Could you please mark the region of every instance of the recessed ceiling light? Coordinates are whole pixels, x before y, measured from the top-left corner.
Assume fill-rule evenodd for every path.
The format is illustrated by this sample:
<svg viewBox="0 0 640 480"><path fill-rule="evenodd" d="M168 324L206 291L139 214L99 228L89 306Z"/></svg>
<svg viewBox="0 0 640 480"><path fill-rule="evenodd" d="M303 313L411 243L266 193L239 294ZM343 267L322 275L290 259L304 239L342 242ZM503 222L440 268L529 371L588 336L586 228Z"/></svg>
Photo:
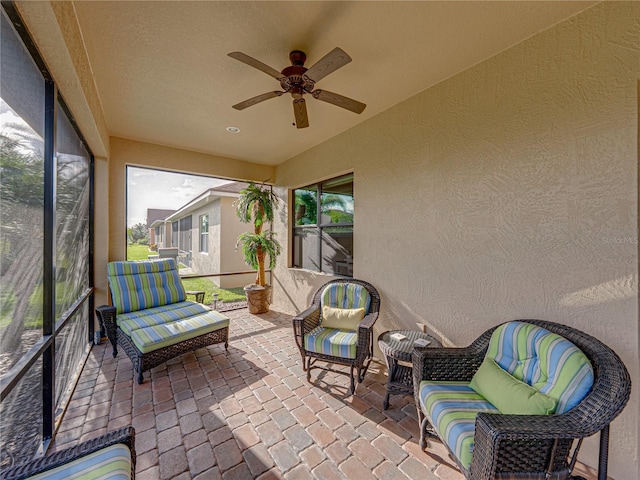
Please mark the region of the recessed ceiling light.
<svg viewBox="0 0 640 480"><path fill-rule="evenodd" d="M230 133L239 133L240 131L241 130L237 127L229 126L230 127L226 127L226 131L228 131Z"/></svg>

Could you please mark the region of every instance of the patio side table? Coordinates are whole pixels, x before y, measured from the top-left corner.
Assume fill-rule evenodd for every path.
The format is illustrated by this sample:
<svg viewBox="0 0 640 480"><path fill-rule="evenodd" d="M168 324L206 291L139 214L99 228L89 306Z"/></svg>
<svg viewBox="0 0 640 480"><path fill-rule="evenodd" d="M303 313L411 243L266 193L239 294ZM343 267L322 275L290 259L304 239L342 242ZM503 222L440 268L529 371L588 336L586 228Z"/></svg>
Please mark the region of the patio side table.
<svg viewBox="0 0 640 480"><path fill-rule="evenodd" d="M442 347L441 342L435 338L422 332L413 330L392 330L382 333L378 338L378 344L380 349L385 356L388 369L388 379L386 389L386 394L383 406L384 410L388 409L390 395L413 395L413 371L410 363L412 359L411 355L414 348L414 342L418 339L423 339L429 342L428 347ZM400 334L407 338L400 340L393 340L392 334Z"/></svg>

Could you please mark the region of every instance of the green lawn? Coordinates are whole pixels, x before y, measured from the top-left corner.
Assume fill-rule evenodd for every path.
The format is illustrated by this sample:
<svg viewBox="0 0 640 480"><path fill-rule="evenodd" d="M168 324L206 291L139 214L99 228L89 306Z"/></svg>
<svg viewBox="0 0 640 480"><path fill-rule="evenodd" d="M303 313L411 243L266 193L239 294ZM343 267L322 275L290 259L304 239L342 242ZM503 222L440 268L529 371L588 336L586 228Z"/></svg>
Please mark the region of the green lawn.
<svg viewBox="0 0 640 480"><path fill-rule="evenodd" d="M127 260L147 260L149 255L156 255L158 252L151 252L147 245L129 244L127 246Z"/></svg>
<svg viewBox="0 0 640 480"><path fill-rule="evenodd" d="M213 302L213 294L218 293L218 302L232 302L241 301L246 298L242 287L227 289L221 289L214 284L209 278L194 278L192 279L183 279L183 284L186 290L196 290L205 291L205 298L204 303L210 306ZM158 252L151 252L146 245L129 244L127 247L127 260L147 260L148 255L153 255Z"/></svg>
<svg viewBox="0 0 640 480"><path fill-rule="evenodd" d="M226 289L222 289L218 287L208 278L191 278L189 279L183 279L183 284L186 290L200 290L205 291L205 297L204 304L211 305L213 302L213 294L218 293L218 302L233 302L245 300L245 294L242 287Z"/></svg>

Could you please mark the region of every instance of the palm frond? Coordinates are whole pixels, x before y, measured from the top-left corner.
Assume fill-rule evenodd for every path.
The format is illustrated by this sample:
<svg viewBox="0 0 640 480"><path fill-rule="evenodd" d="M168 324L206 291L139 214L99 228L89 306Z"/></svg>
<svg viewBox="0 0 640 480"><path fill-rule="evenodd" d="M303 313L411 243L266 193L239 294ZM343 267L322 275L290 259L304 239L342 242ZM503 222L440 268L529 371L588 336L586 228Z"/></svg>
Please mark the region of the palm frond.
<svg viewBox="0 0 640 480"><path fill-rule="evenodd" d="M242 222L248 223L253 222L256 227L260 227L266 222L272 222L274 217L274 207L277 206L280 200L274 192L270 188L265 185L257 185L251 182L248 187L240 191L241 196L234 202L238 216Z"/></svg>

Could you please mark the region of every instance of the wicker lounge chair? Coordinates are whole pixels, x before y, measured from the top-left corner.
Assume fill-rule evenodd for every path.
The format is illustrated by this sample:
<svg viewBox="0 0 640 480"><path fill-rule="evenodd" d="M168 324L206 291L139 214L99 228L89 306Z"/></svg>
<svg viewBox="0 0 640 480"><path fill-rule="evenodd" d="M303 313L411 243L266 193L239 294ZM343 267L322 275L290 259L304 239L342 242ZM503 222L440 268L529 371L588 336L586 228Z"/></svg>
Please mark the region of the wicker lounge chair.
<svg viewBox="0 0 640 480"><path fill-rule="evenodd" d="M56 479L70 477L69 473L63 469L72 467L80 471L92 471L98 462L101 466L103 478L121 478L127 474L126 469L130 468L130 478L135 479L136 454L134 446L135 430L131 427L125 427L72 447L7 469L0 472L0 480L17 480L26 479L42 473L44 479L49 478L47 474ZM90 474L86 474L81 478L91 478Z"/></svg>
<svg viewBox="0 0 640 480"><path fill-rule="evenodd" d="M600 432L599 479L607 479L609 424L622 410L630 397L631 381L626 368L615 352L596 339L574 328L550 322L535 320L520 320L526 323L541 327L570 341L586 356L593 369L593 385L579 403L565 412L548 415L519 415L495 413L477 413L470 465L466 468L443 438L443 443L448 449L467 479L486 480L497 478L527 478L580 479L571 475L582 439ZM467 348L413 349L413 367L415 398L421 427L420 445L423 449L427 447L427 437L434 434L444 438L427 420L425 407L420 397L421 383L425 379L433 382L454 381L469 382L482 363L490 344L491 336L496 327L486 331Z"/></svg>
<svg viewBox="0 0 640 480"><path fill-rule="evenodd" d="M307 381L311 381L310 370L316 368L343 374L346 372L315 364L318 360L331 364L345 365L350 367L350 395L355 392L355 379L354 372L357 368L357 382L362 382L369 366L373 353L373 326L377 319L380 306L380 297L375 287L365 281L352 279L338 279L329 282L321 287L313 294L311 306L293 319L294 336L302 357L303 368L307 373ZM364 318L352 331L322 327L324 306L339 309L353 309L357 307L364 308Z"/></svg>
<svg viewBox="0 0 640 480"><path fill-rule="evenodd" d="M117 344L122 347L131 360L139 385L143 380L143 373L181 354L221 342L228 349L229 327L229 317L196 302L186 301L186 293L180 279L175 261L171 259L153 261L113 262L108 264L108 278L113 306L100 306L95 309L113 347L113 356L117 356Z"/></svg>

